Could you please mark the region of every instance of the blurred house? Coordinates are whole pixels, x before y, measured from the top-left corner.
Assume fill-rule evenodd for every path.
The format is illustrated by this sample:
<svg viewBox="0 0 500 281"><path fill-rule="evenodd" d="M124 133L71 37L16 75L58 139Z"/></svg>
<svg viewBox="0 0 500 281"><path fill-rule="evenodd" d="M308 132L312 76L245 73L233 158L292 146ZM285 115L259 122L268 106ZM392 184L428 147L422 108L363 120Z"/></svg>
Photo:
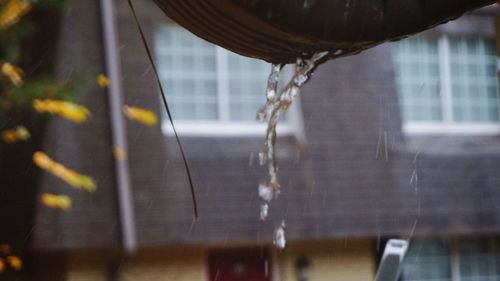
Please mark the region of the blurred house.
<svg viewBox="0 0 500 281"><path fill-rule="evenodd" d="M489 7L407 40L382 45L358 55L328 62L318 68L279 129L278 154L282 187L281 195L271 203L267 220L260 220L260 199L257 192L258 183L267 178L266 168L259 165L258 154L262 150L265 126L255 121L255 113L264 100L265 85L270 66L266 63L241 57L198 39L166 18L152 1L136 1L138 14L155 57L180 137L188 158L198 200L200 219L195 221L186 172L179 149L159 97L159 91L137 30L126 1L115 1L118 48L107 54L104 48L109 41L98 1L72 1L63 21L57 60L60 76L105 72L109 74L113 55L119 56L120 72L121 97L126 104L150 109L162 117L161 125L151 128L132 122L126 122L127 159L125 168L114 159L112 149L120 137L112 113L117 105L109 103L107 90L88 88L79 101L92 109L92 118L87 124L76 125L63 120L52 120L45 137L44 152L97 180L98 190L90 195L69 188L52 175L42 174L39 192L52 191L69 194L75 202L68 213L37 206L35 226L30 234L33 250L33 270L40 280L52 280L55 273L68 280L372 280L387 237L410 238L412 243L404 266L402 280L500 280L500 126L495 23L497 8ZM285 220L287 247L282 251L272 246L274 229ZM127 189L131 189L131 205L127 204ZM125 254L135 246L137 250L131 256Z"/></svg>

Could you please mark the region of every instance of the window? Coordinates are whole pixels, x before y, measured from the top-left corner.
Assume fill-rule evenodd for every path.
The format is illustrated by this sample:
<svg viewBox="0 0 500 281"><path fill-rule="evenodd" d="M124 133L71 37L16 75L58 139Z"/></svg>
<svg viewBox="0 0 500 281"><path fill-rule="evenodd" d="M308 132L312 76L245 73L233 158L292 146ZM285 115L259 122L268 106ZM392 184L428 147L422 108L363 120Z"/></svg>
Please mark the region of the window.
<svg viewBox="0 0 500 281"><path fill-rule="evenodd" d="M196 37L178 26L169 25L159 28L156 33L155 48L158 61L159 74L165 87L168 100L179 131L185 134L262 134L265 127L256 121L256 115L258 108L264 104L267 79L271 68L270 64L262 61L243 57L202 40ZM283 133L296 133L297 123L297 114L288 114L279 130ZM168 123L164 121L164 129L168 129ZM292 107L291 111L298 111Z"/></svg>
<svg viewBox="0 0 500 281"><path fill-rule="evenodd" d="M449 281L453 280L468 281L479 281L500 280L500 243L495 239L465 239L451 242L436 240L418 240L413 242L405 258L402 273L402 281Z"/></svg>
<svg viewBox="0 0 500 281"><path fill-rule="evenodd" d="M442 241L413 241L404 260L402 275L403 276L402 280L407 281L421 281L425 280L442 281L451 281L451 270L450 266L451 262L448 245Z"/></svg>
<svg viewBox="0 0 500 281"><path fill-rule="evenodd" d="M460 271L461 281L492 280L500 280L500 245L498 242L491 240L471 240L463 241L458 245L458 253L460 256Z"/></svg>
<svg viewBox="0 0 500 281"><path fill-rule="evenodd" d="M480 38L442 37L438 38L421 36L401 41L393 44L393 55L395 64L397 87L399 92L403 118L406 130L410 132L458 132L462 133L493 132L500 132L499 103L497 71L497 61L494 40Z"/></svg>

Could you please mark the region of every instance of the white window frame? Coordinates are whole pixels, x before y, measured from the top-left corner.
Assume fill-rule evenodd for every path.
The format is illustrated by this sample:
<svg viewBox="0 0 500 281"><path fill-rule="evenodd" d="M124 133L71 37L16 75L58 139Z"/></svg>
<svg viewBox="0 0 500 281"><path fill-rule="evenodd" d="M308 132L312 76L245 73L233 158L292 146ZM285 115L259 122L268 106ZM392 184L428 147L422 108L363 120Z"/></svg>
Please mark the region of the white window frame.
<svg viewBox="0 0 500 281"><path fill-rule="evenodd" d="M217 88L218 120L177 120L173 120L178 134L183 136L194 137L252 137L263 136L268 125L257 121L234 121L230 119L230 114L229 110L230 106L228 58L230 52L216 45L216 66ZM292 104L288 111L286 122L280 122L277 127L277 133L281 136L293 136L299 140L305 141L305 135L301 110L300 100L298 97ZM170 136L174 134L173 130L166 113L162 109L162 118L161 127L164 134ZM282 75L289 76L293 75L290 68L285 68ZM262 92L262 105L264 105L266 98L265 92ZM261 82L267 84L267 80ZM271 64L268 69L271 70Z"/></svg>
<svg viewBox="0 0 500 281"><path fill-rule="evenodd" d="M443 120L440 122L419 122L411 121L403 122L403 130L406 134L423 135L427 134L432 135L452 135L456 134L465 135L495 135L500 134L500 122L496 123L464 122L460 123L453 122L452 105L451 61L450 60L450 46L449 37L446 35L441 35L438 39L438 49L439 65L441 104L442 114ZM500 73L500 57L497 60L497 73Z"/></svg>

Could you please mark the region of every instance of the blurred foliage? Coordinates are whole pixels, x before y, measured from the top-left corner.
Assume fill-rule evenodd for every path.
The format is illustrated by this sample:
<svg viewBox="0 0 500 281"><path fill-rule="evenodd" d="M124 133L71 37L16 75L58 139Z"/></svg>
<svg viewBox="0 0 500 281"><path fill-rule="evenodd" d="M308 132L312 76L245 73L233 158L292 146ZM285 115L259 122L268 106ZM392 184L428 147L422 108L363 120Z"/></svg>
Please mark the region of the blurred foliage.
<svg viewBox="0 0 500 281"><path fill-rule="evenodd" d="M24 39L34 32L34 23L30 21L21 21L14 26L10 28L4 30L0 30L0 60L4 61L8 61L15 64L21 60L21 47Z"/></svg>
<svg viewBox="0 0 500 281"><path fill-rule="evenodd" d="M31 79L27 79L20 87L12 87L3 93L2 98L8 104L24 107L31 107L32 101L35 99L43 99L43 98L59 100L65 100L72 101L74 97L74 94L78 86L82 84L84 80L76 80L78 81L68 80L67 81L57 80L51 76L47 75L46 76L42 76ZM8 84L8 81L2 81L2 84Z"/></svg>
<svg viewBox="0 0 500 281"><path fill-rule="evenodd" d="M61 100L73 100L77 87L85 83L86 79L78 79L78 81L64 80L66 81L59 80L50 73L37 73L35 76L31 71L27 71L22 84L18 86L12 84L6 76L0 73L0 110L5 113L14 108L22 109L31 107L32 101L35 99L47 98ZM0 66L7 62L17 66L23 69L36 69L37 66L29 65L24 65L23 54L29 41L32 37L37 35L36 31L41 19L48 14L62 13L68 0L19 0L22 1L28 1L31 5L31 9L26 15L22 15L16 23L0 30ZM3 12L11 0L0 0L0 14Z"/></svg>

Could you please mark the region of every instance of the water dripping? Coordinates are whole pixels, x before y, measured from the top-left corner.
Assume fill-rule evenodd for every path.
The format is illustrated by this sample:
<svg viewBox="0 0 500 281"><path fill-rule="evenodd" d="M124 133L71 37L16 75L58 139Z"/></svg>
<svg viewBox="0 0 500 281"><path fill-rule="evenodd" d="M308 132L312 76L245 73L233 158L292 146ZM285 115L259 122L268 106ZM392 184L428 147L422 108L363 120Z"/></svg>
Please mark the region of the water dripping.
<svg viewBox="0 0 500 281"><path fill-rule="evenodd" d="M262 183L259 185L258 192L258 193L261 198L262 199L267 202L270 202L273 198L275 195L275 193L273 189L267 185Z"/></svg>
<svg viewBox="0 0 500 281"><path fill-rule="evenodd" d="M280 225L275 231L274 239L273 243L281 250L283 250L284 249L286 245L285 230L285 223L283 220Z"/></svg>
<svg viewBox="0 0 500 281"><path fill-rule="evenodd" d="M269 204L267 203L263 203L262 205L261 203L260 212L260 218L261 220L265 220L267 218L268 214Z"/></svg>
<svg viewBox="0 0 500 281"><path fill-rule="evenodd" d="M327 52L315 53L310 59L298 58L295 67L295 72L291 79L281 91L278 91L279 76L283 68L282 64L273 65L268 80L266 92L267 103L257 111L257 119L262 122L266 122L267 126L263 152L259 153L259 161L261 165L268 164L269 181L267 184L268 189L272 191L274 198L279 192L280 185L278 178L278 168L275 145L277 136L276 127L282 116L286 113L294 99L300 94L300 88L309 80L314 69L319 61L329 54Z"/></svg>
<svg viewBox="0 0 500 281"><path fill-rule="evenodd" d="M276 155L276 145L277 135L276 128L279 121L289 108L294 100L299 96L301 87L309 80L318 63L330 53L326 52L315 53L310 59L298 58L295 65L295 71L289 82L280 90L278 90L279 79L284 66L283 64L273 64L271 70L267 83L266 96L266 103L258 110L257 115L258 120L267 124L263 151L258 154L259 162L261 166L267 165L269 178L268 182L260 183L258 189L259 195L263 201L261 205L260 216L261 220L265 220L268 215L269 203L279 195L280 191L280 185L278 177L278 165ZM285 241L284 220L280 227L276 229L274 243L278 248L283 249L286 243Z"/></svg>

